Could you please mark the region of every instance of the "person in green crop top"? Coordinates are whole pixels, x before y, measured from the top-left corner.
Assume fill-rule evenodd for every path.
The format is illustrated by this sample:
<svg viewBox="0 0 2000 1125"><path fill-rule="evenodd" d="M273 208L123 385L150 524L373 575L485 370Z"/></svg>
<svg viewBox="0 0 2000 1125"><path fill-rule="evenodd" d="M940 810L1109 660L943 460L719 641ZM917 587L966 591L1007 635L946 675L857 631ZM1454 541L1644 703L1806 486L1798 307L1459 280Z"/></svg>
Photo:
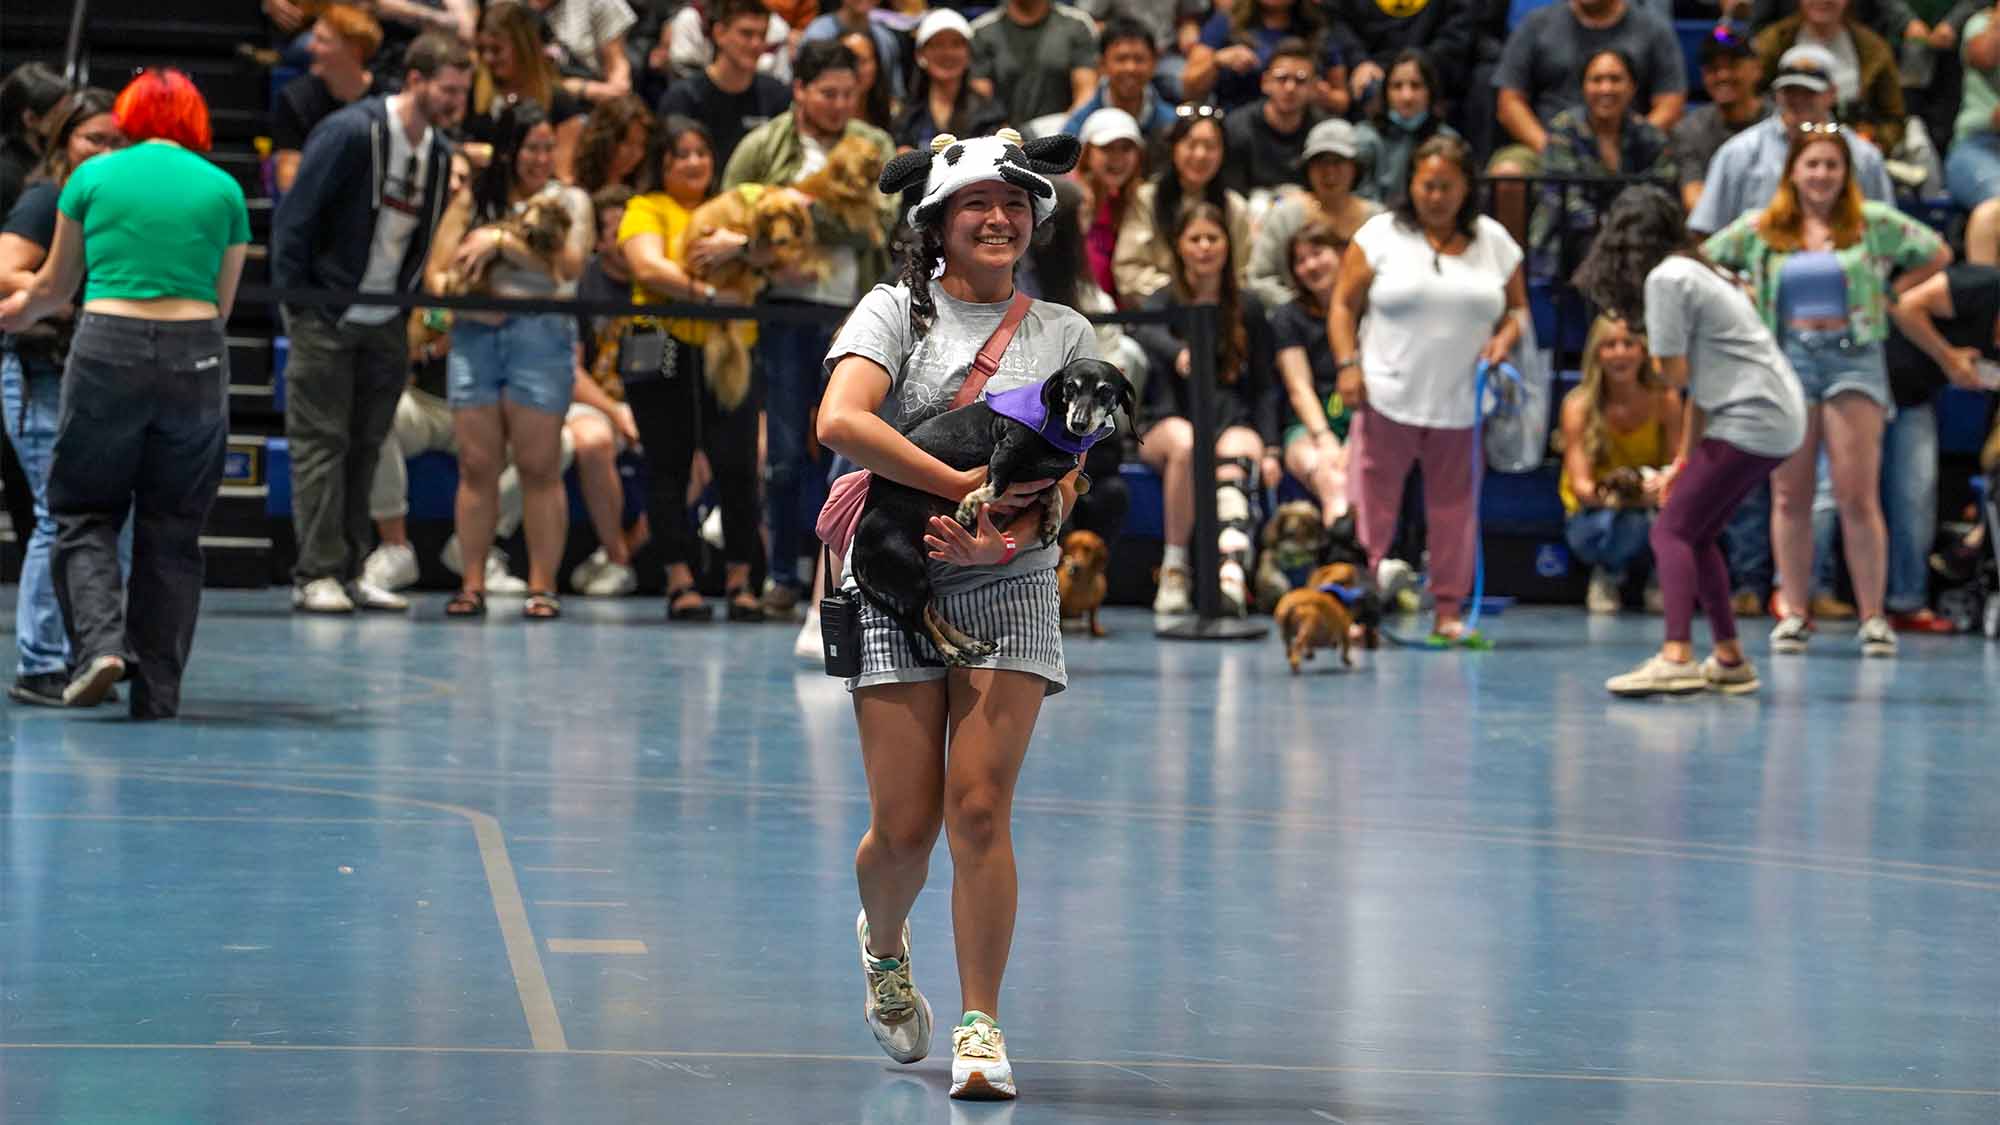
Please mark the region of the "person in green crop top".
<svg viewBox="0 0 2000 1125"><path fill-rule="evenodd" d="M181 683L199 610L204 566L198 538L220 483L226 441L228 366L223 327L234 300L249 239L248 213L240 186L202 156L211 142L207 105L185 73L164 69L143 71L118 96L112 112L132 147L96 157L74 170L59 196L57 227L46 259L27 286L0 302L0 331L20 332L68 304L88 268L88 279L69 357L48 485L48 504L58 523L52 572L77 665L61 697L67 706L96 706L121 679L133 679L129 705L133 719L167 719L178 713ZM118 567L117 540L129 510L135 523L129 585Z"/></svg>

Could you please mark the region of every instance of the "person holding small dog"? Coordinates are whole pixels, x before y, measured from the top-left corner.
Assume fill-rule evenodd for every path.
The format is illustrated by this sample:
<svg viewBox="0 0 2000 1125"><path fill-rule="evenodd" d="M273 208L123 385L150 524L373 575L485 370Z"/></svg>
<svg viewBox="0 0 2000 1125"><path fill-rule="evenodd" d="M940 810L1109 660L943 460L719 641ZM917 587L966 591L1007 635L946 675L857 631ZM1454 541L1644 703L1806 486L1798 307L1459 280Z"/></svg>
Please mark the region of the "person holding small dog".
<svg viewBox="0 0 2000 1125"><path fill-rule="evenodd" d="M754 397L725 410L706 376L704 347L711 332L726 331L726 324L671 319L664 324L673 358L671 375L663 364L650 373L624 372L625 393L635 415L650 475L647 497L648 520L665 564L669 618L679 621L708 620L712 614L697 587L692 569L697 547L685 513L689 476L696 448L706 451L721 493L728 615L734 621L761 621L765 614L750 581L756 554L764 547L758 532L757 477L757 404ZM644 192L629 203L617 236L632 275L633 302L715 301L720 295L714 287L689 275L687 234L694 210L712 194L716 172L715 149L705 126L690 118L670 115L656 126L641 173Z"/></svg>
<svg viewBox="0 0 2000 1125"><path fill-rule="evenodd" d="M1467 642L1461 615L1473 581L1478 529L1475 505L1481 468L1474 456L1478 407L1474 395L1475 364L1505 362L1519 338L1527 304L1522 250L1501 224L1478 213L1471 149L1458 137L1438 135L1416 147L1398 206L1361 226L1344 258L1328 323L1342 399L1355 412L1349 465L1361 536L1372 566L1378 568L1392 545L1409 470L1421 464L1436 616L1432 640L1440 645Z"/></svg>
<svg viewBox="0 0 2000 1125"><path fill-rule="evenodd" d="M1594 322L1585 341L1581 384L1565 396L1558 421L1563 463L1558 491L1567 515L1566 538L1574 559L1593 568L1585 604L1592 614L1616 614L1622 607L1622 588L1629 570L1648 559L1648 540L1660 499L1660 470L1680 446L1682 411L1679 393L1662 382L1648 367L1645 340L1624 321L1606 314ZM1648 603L1657 603L1657 587L1648 586Z"/></svg>
<svg viewBox="0 0 2000 1125"><path fill-rule="evenodd" d="M454 516L463 559L487 558L498 516L498 482L510 450L520 476L530 565L523 617L534 621L558 618L557 574L567 534L568 502L562 479L562 427L572 396L577 336L574 320L562 314L502 314L462 311L454 317L446 385L459 447L460 480ZM558 135L540 105L528 99L507 104L495 120L493 159L446 211L431 250L428 273L433 291L450 292L456 279L484 275L487 292L496 297L543 298L571 296L593 243L594 215L588 195L554 179ZM486 614L484 569L468 565L458 594L446 606L447 617L476 618ZM517 226L528 223L561 234L549 247L540 249Z"/></svg>
<svg viewBox="0 0 2000 1125"><path fill-rule="evenodd" d="M1219 305L1217 344L1213 370L1217 383L1216 490L1221 562L1219 578L1222 600L1230 613L1248 614L1253 524L1249 495L1260 477L1264 486L1275 485L1280 474L1273 341L1262 303L1242 287L1233 265L1234 246L1224 210L1204 201L1187 206L1171 230L1172 284L1148 297L1141 307L1156 310L1201 302ZM1163 616L1185 615L1193 610L1188 548L1194 531L1193 430L1190 406L1192 355L1175 328L1145 324L1133 332L1149 357L1140 458L1161 475L1165 499L1164 550L1153 612Z"/></svg>
<svg viewBox="0 0 2000 1125"><path fill-rule="evenodd" d="M884 1052L906 1064L926 1057L932 1036L931 1007L912 982L908 915L926 879L930 853L941 828L947 835L954 865L954 929L964 1016L953 1030L952 1097L1011 1098L1017 1091L997 1017L1000 986L1012 938L1018 891L1009 825L1011 798L1045 697L1065 687L1055 544L1037 544L1043 495L1055 484L1065 510L1074 502L1074 473L1060 481L1020 481L981 510L973 531L942 517L928 527L934 603L944 618L978 624L998 649L969 667L948 669L927 639L914 638L865 598L860 623L861 675L850 681L870 795L870 826L855 856L862 908L856 929L867 987L864 1014ZM876 475L956 503L985 482L985 465L961 473L916 446L904 434L949 408L986 343L1013 313L1020 318L986 385L988 394L1039 383L1075 359L1094 358L1093 331L1076 311L1036 300L1015 311L1015 271L1037 226L1052 217L1055 194L1048 178L1074 166L1078 143L1064 134L1026 143L1007 131L963 142L941 133L929 153L904 153L884 169L881 188L916 201L909 215L917 240L896 284L873 287L843 326L826 358L830 379L817 419L819 442Z"/></svg>

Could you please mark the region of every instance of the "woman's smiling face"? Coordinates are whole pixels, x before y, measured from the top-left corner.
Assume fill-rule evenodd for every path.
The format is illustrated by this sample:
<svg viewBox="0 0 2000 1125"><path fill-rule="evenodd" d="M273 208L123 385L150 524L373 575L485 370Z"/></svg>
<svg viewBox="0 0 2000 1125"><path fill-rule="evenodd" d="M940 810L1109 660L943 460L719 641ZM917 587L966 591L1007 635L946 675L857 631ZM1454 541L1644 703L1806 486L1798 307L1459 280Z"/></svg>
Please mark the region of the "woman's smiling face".
<svg viewBox="0 0 2000 1125"><path fill-rule="evenodd" d="M956 265L995 271L1010 271L1027 249L1033 230L1033 206L1026 190L996 180L969 185L950 195L944 212L945 256L948 269Z"/></svg>

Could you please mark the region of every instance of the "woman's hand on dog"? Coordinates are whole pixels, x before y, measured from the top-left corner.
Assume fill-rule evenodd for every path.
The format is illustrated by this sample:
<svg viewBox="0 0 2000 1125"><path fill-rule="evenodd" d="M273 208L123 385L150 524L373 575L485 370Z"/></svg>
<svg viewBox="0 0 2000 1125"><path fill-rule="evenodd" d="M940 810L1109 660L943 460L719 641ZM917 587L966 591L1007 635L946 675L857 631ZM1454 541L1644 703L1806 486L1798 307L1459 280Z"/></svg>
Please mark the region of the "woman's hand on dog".
<svg viewBox="0 0 2000 1125"><path fill-rule="evenodd" d="M471 275L498 253L503 234L495 227L483 226L467 234L461 241L453 259L453 268L463 275Z"/></svg>
<svg viewBox="0 0 2000 1125"><path fill-rule="evenodd" d="M961 566L983 566L997 564L1005 557L1007 549L1002 533L993 521L994 505L981 505L974 532L969 532L949 516L932 516L929 530L924 539L930 558Z"/></svg>
<svg viewBox="0 0 2000 1125"><path fill-rule="evenodd" d="M739 231L720 229L686 246L686 256L688 265L699 274L708 274L741 254L748 243L748 235Z"/></svg>

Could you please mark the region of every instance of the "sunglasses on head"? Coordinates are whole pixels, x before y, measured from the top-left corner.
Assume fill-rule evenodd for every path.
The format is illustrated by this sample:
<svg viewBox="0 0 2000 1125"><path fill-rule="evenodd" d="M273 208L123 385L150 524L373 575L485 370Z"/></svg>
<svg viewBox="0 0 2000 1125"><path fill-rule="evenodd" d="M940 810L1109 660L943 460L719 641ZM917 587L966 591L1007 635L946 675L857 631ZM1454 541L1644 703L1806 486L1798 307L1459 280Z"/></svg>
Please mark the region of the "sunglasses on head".
<svg viewBox="0 0 2000 1125"><path fill-rule="evenodd" d="M1845 130L1839 122L1827 122L1821 123L1807 122L1796 126L1796 132L1806 135L1835 136L1842 134Z"/></svg>
<svg viewBox="0 0 2000 1125"><path fill-rule="evenodd" d="M1195 105L1189 104L1183 104L1176 107L1175 112L1177 117L1182 119L1191 118L1202 119L1213 118L1218 119L1224 117L1224 111L1218 107L1206 104Z"/></svg>

